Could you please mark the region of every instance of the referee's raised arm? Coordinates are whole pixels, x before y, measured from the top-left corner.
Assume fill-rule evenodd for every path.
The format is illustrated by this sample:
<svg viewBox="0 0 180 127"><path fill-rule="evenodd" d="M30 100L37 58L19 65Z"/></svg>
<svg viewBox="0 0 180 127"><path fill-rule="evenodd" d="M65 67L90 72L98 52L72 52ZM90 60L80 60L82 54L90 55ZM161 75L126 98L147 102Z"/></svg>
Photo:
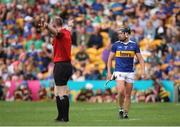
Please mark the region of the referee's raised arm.
<svg viewBox="0 0 180 127"><path fill-rule="evenodd" d="M52 26L52 25L47 23L46 21L44 24L44 27L50 31L53 35L57 36L60 32L61 31L56 30L58 29Z"/></svg>
<svg viewBox="0 0 180 127"><path fill-rule="evenodd" d="M63 26L63 19L61 17L57 16L56 15L51 24L46 22L45 23L43 19L41 19L40 27L41 26L42 26L47 29L50 31L48 32L50 32L55 36L60 35L61 34L60 30ZM74 24L74 20L73 19L69 19L71 20L68 20L67 25L67 30L71 31Z"/></svg>
<svg viewBox="0 0 180 127"><path fill-rule="evenodd" d="M44 22L44 27L50 31L53 35L58 36L56 35L60 34L60 29L62 28L63 24L63 19L61 17L57 16L55 16L51 24L50 24L46 22Z"/></svg>

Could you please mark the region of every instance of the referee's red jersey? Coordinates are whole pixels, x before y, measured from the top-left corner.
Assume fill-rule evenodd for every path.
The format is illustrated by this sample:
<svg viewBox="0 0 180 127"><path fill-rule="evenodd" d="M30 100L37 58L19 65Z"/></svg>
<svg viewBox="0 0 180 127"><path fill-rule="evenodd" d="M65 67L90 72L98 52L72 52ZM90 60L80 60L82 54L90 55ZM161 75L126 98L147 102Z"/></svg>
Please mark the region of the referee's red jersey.
<svg viewBox="0 0 180 127"><path fill-rule="evenodd" d="M70 61L71 59L71 44L72 42L71 38L71 34L69 30L63 28L63 29L60 30L60 34L62 35L58 36L55 36L53 40L53 44L54 54L53 61L55 62L66 61Z"/></svg>

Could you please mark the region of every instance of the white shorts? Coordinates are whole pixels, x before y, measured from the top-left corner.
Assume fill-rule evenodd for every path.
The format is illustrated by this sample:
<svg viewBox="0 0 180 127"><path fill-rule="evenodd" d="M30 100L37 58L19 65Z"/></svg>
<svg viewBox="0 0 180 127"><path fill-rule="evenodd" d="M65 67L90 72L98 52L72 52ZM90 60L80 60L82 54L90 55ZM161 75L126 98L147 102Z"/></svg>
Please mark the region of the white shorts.
<svg viewBox="0 0 180 127"><path fill-rule="evenodd" d="M114 71L113 76L115 76L115 80L123 80L128 83L134 83L135 73L133 72L115 72Z"/></svg>

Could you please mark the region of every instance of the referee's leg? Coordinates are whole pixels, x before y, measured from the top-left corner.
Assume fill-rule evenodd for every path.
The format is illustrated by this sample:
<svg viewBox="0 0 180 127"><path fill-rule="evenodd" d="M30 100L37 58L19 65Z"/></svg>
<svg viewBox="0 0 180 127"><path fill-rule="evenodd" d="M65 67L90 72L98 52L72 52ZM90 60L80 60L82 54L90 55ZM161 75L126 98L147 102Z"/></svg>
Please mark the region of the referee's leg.
<svg viewBox="0 0 180 127"><path fill-rule="evenodd" d="M58 62L60 63L55 63L54 72L53 70L54 75L55 85L56 83L54 91L55 92L57 108L58 110L58 117L55 119L58 121L68 122L69 120L69 92L68 88L67 83L72 74L72 67L70 63L68 62Z"/></svg>
<svg viewBox="0 0 180 127"><path fill-rule="evenodd" d="M57 121L61 121L68 122L69 120L69 93L68 86L66 85L60 85L62 86L56 85L54 90L56 98L56 102L58 111L58 117L56 119Z"/></svg>

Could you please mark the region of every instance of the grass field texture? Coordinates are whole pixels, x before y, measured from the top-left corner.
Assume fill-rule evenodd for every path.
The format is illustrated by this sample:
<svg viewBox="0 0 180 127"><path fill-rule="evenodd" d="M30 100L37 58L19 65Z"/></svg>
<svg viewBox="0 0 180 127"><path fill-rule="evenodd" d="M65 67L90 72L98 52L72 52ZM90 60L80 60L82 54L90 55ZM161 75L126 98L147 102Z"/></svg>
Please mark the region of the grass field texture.
<svg viewBox="0 0 180 127"><path fill-rule="evenodd" d="M131 104L131 109L129 113L129 120L122 119L118 119L118 108L115 103L104 103L100 104L84 103L71 103L70 112L70 122L66 123L55 122L54 119L56 116L56 109L55 102L4 102L0 101L0 126L7 126L5 125L14 126L34 126L32 125L40 126L38 125L47 126L57 126L55 125L64 126L127 126L125 125L132 126L138 126L142 125L153 126L170 126L168 125L175 126L180 125L180 104L176 103L159 103L151 104L153 103L146 104L142 103L136 104Z"/></svg>

